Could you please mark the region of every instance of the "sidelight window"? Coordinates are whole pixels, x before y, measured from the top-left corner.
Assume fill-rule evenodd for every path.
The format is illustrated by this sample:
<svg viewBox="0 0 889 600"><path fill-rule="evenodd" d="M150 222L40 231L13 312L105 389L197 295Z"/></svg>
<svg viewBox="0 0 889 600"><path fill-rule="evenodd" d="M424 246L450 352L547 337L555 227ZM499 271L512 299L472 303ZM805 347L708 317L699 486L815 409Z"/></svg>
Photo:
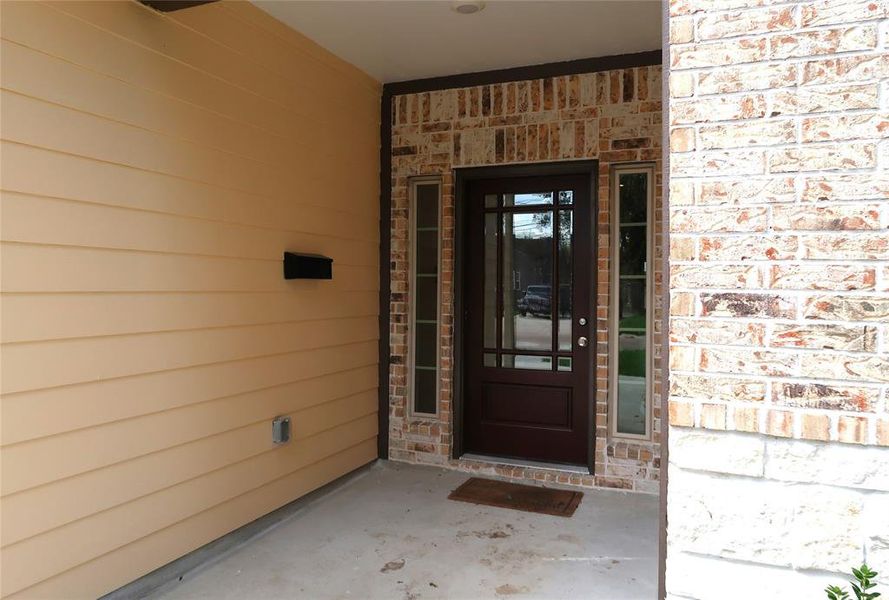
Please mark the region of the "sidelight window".
<svg viewBox="0 0 889 600"><path fill-rule="evenodd" d="M410 188L410 263L412 267L410 316L409 382L410 404L414 415L434 415L438 413L439 347L440 245L440 179L424 179L412 180Z"/></svg>
<svg viewBox="0 0 889 600"><path fill-rule="evenodd" d="M613 175L612 250L610 389L611 435L622 437L648 438L650 434L652 359L651 353L653 244L654 186L653 169L648 166L616 167Z"/></svg>

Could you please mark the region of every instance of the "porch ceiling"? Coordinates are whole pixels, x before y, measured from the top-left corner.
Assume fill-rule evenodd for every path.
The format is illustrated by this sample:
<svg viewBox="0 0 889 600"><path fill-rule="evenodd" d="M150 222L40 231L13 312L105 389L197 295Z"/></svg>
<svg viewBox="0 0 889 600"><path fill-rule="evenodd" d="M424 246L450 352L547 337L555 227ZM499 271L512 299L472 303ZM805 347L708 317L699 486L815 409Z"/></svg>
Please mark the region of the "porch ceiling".
<svg viewBox="0 0 889 600"><path fill-rule="evenodd" d="M254 4L384 83L561 61L658 49L661 45L661 2L657 0L489 0L484 10L473 15L461 15L452 10L450 0L317 1L253 0Z"/></svg>

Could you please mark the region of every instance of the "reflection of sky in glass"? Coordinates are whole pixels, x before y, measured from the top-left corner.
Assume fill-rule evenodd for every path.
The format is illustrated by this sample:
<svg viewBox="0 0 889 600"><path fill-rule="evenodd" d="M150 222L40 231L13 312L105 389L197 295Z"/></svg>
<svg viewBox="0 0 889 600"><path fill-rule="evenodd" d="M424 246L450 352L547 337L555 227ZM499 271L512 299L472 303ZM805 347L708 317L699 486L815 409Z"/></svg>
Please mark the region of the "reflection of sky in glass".
<svg viewBox="0 0 889 600"><path fill-rule="evenodd" d="M512 215L513 222L512 229L515 238L526 239L531 239L550 238L552 235L552 218L551 213L531 213L527 214L516 214Z"/></svg>
<svg viewBox="0 0 889 600"><path fill-rule="evenodd" d="M553 202L553 196L551 192L545 193L510 194L504 194L504 206L517 206L538 205L542 204L551 205Z"/></svg>

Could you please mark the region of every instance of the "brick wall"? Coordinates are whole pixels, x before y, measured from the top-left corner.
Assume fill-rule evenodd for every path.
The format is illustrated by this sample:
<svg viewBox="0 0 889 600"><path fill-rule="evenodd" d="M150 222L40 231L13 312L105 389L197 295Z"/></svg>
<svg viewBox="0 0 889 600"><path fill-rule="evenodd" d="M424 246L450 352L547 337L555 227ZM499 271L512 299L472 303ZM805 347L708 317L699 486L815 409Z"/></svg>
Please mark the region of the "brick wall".
<svg viewBox="0 0 889 600"><path fill-rule="evenodd" d="M503 477L657 492L660 463L660 357L655 356L653 442L610 441L607 436L609 237L610 169L620 163L648 162L656 165L656 215L661 215L662 131L661 66L654 66L398 96L392 100L392 171L391 274L390 459L438 465ZM452 394L453 262L453 168L471 166L590 159L599 159L598 319L595 474L583 475L545 469L490 465L474 461L450 459L453 428L451 405ZM411 416L406 396L409 292L408 235L409 178L426 175L441 175L443 183L441 314L441 392L438 418ZM660 223L656 223L657 253L663 245ZM660 348L660 329L656 330L655 347ZM659 287L662 273L655 272L655 285ZM659 323L661 307L657 305L655 318Z"/></svg>
<svg viewBox="0 0 889 600"><path fill-rule="evenodd" d="M670 439L668 589L675 598L734 598L770 588L770 597L822 597L819 572L845 570L865 559L889 575L889 314L889 111L889 4L883 0L772 2L765 0L672 0L669 7L670 63L670 376L669 405ZM720 584L720 577L733 581L732 590Z"/></svg>

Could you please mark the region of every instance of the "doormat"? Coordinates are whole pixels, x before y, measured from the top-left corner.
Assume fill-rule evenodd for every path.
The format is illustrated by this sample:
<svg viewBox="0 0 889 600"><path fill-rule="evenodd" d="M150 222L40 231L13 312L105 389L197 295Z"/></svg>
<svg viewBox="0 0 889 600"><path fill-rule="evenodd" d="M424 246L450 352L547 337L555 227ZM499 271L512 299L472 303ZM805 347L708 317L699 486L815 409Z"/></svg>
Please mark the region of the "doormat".
<svg viewBox="0 0 889 600"><path fill-rule="evenodd" d="M583 497L583 492L547 488L472 477L447 496L451 500L564 517L572 517Z"/></svg>

